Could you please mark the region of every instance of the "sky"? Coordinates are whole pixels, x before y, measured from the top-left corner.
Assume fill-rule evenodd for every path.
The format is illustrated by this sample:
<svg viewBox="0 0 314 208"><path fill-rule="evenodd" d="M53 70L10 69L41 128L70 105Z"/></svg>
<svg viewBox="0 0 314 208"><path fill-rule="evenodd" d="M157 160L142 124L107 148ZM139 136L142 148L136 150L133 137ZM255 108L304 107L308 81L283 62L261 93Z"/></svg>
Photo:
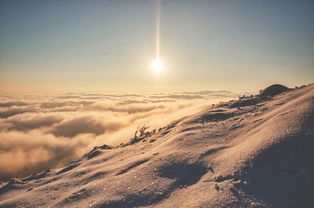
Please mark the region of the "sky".
<svg viewBox="0 0 314 208"><path fill-rule="evenodd" d="M149 66L156 56L156 32L157 0L105 0L101 1L91 0L44 1L2 0L0 4L0 89L5 90L66 90L70 91L85 90L109 91L119 89L201 89L256 90L273 83L282 83L290 87L314 82L314 2L310 0L236 0L160 0L160 58L165 62L165 70L157 75Z"/></svg>

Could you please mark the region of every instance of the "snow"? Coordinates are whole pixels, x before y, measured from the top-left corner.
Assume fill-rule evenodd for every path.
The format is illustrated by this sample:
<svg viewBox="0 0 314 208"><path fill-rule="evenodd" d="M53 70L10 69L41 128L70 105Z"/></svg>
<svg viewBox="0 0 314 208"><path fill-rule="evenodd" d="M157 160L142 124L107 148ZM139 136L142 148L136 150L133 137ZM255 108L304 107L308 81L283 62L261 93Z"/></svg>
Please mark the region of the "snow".
<svg viewBox="0 0 314 208"><path fill-rule="evenodd" d="M110 207L114 208L147 207L294 207L314 207L314 165L313 161L314 155L313 147L314 143L314 84L304 87L287 91L270 98L264 98L256 96L214 105L202 111L170 123L154 133L130 143L111 148L105 145L96 147L89 153L77 161L72 162L69 166L59 169L45 171L22 179L14 179L0 186L0 207Z"/></svg>

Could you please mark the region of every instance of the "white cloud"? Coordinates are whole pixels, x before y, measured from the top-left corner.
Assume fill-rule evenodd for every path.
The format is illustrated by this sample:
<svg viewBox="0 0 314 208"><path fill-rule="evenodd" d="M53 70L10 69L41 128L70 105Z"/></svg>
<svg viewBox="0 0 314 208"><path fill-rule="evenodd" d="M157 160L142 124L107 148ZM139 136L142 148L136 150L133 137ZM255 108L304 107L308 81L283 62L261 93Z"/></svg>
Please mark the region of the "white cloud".
<svg viewBox="0 0 314 208"><path fill-rule="evenodd" d="M214 98L221 100L221 97L229 98L237 95L224 91L201 91L199 92L167 93L159 93L154 95L142 94L107 94L97 93L87 94L73 93L50 97L46 96L30 96L18 97L10 96L9 100L5 97L1 97L0 108L0 178L4 179L23 176L49 168L61 166L79 158L94 146L104 144L117 145L130 139L139 125L148 124L152 129L161 127L172 121L188 114L194 113L202 107L216 101Z"/></svg>

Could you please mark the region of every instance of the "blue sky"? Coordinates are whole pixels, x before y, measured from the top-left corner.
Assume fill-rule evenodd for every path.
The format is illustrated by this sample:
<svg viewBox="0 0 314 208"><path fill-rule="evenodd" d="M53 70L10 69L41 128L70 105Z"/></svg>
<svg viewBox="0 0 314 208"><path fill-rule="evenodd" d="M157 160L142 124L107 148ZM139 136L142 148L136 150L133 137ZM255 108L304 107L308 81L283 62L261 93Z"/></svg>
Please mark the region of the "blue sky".
<svg viewBox="0 0 314 208"><path fill-rule="evenodd" d="M47 88L82 89L87 88L100 90L105 89L137 87L141 88L160 87L211 88L230 89L235 88L256 89L275 82L292 86L314 82L314 2L309 0L284 1L280 0L207 0L163 0L161 5L160 46L160 55L166 66L165 71L157 76L150 70L150 62L155 58L156 0L128 0L82 1L78 0L56 1L44 1L2 0L0 4L0 82L3 89L39 89Z"/></svg>

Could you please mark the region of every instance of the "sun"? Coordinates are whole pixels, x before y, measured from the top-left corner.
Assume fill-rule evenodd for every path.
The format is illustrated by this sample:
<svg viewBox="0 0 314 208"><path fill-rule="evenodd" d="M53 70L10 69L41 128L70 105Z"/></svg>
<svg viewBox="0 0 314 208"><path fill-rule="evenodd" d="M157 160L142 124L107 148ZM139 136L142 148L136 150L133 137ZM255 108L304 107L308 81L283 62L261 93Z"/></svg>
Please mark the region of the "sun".
<svg viewBox="0 0 314 208"><path fill-rule="evenodd" d="M164 63L160 58L156 58L153 62L152 60L151 66L152 70L157 74L158 74L162 71L163 71L165 67Z"/></svg>

